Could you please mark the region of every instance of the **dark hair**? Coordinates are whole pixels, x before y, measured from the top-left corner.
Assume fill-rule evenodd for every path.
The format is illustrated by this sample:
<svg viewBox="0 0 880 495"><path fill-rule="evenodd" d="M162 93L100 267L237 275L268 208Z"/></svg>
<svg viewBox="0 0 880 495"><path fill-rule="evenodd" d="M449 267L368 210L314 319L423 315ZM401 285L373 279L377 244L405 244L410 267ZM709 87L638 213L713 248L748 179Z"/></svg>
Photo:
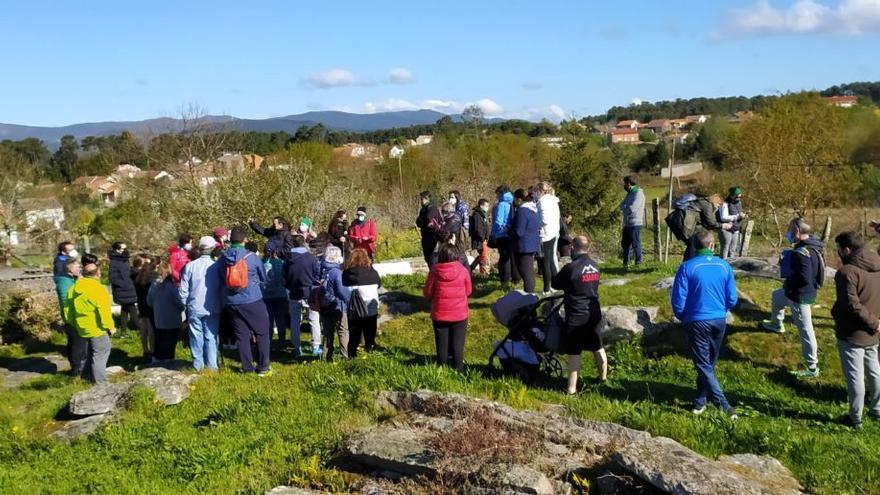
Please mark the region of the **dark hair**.
<svg viewBox="0 0 880 495"><path fill-rule="evenodd" d="M367 268L371 268L371 261L369 255L365 249L361 248L357 248L352 251L343 266L343 270L347 270L351 268L359 268L357 267Z"/></svg>
<svg viewBox="0 0 880 495"><path fill-rule="evenodd" d="M452 239L454 235L453 233L445 230L440 230L435 235L438 243L443 244L449 244Z"/></svg>
<svg viewBox="0 0 880 495"><path fill-rule="evenodd" d="M587 235L580 235L573 238L572 243L572 249L579 253L587 253L590 249L592 245L591 240Z"/></svg>
<svg viewBox="0 0 880 495"><path fill-rule="evenodd" d="M342 216L346 214L346 211L341 209L336 211L331 222L336 222L340 220L341 220Z"/></svg>
<svg viewBox="0 0 880 495"><path fill-rule="evenodd" d="M695 236L695 247L698 249L705 249L709 248L714 241L714 236L712 232L706 231L699 231Z"/></svg>
<svg viewBox="0 0 880 495"><path fill-rule="evenodd" d="M274 217L273 216L273 221L277 221L276 220L282 224L282 228L285 230L289 230L290 229L290 225L288 221L282 217L278 216Z"/></svg>
<svg viewBox="0 0 880 495"><path fill-rule="evenodd" d="M865 242L861 235L853 231L847 231L839 234L835 237L835 242L841 249L848 248L854 252L860 250L865 246Z"/></svg>
<svg viewBox="0 0 880 495"><path fill-rule="evenodd" d="M259 249L257 243L253 241L249 241L244 244L244 246L246 250L254 253L258 253Z"/></svg>
<svg viewBox="0 0 880 495"><path fill-rule="evenodd" d="M790 221L789 226L793 226L798 229L801 235L807 235L811 233L812 229L805 219L801 217L797 217Z"/></svg>
<svg viewBox="0 0 880 495"><path fill-rule="evenodd" d="M477 203L478 207L489 203L489 201L488 200L484 198L480 198Z"/></svg>
<svg viewBox="0 0 880 495"><path fill-rule="evenodd" d="M529 201L530 199L530 195L525 189L519 188L521 189L517 189L514 193L514 198L523 201Z"/></svg>
<svg viewBox="0 0 880 495"><path fill-rule="evenodd" d="M423 191L419 193L419 197L422 199L431 199L431 193L428 191Z"/></svg>
<svg viewBox="0 0 880 495"><path fill-rule="evenodd" d="M81 260L83 265L84 266L90 264L97 264L98 262L98 257L95 255L91 253L84 253Z"/></svg>
<svg viewBox="0 0 880 495"><path fill-rule="evenodd" d="M448 194L453 196L459 202L461 202L461 195L459 191L457 190L451 190Z"/></svg>
<svg viewBox="0 0 880 495"><path fill-rule="evenodd" d="M185 233L179 235L178 242L178 246L181 247L185 246L186 244L191 243L192 239L192 235Z"/></svg>
<svg viewBox="0 0 880 495"><path fill-rule="evenodd" d="M496 189L495 191L496 195L502 195L506 193L510 192L510 188L506 185L499 185Z"/></svg>
<svg viewBox="0 0 880 495"><path fill-rule="evenodd" d="M119 241L112 243L112 250L116 251L120 249L121 246L125 244L125 243Z"/></svg>
<svg viewBox="0 0 880 495"><path fill-rule="evenodd" d="M74 244L70 241L62 241L64 242L59 243L57 247L57 250L58 254L63 254L65 251L66 246Z"/></svg>
<svg viewBox="0 0 880 495"><path fill-rule="evenodd" d="M99 268L97 264L84 264L82 272L82 275L86 277L94 277L99 273Z"/></svg>
<svg viewBox="0 0 880 495"><path fill-rule="evenodd" d="M245 241L247 231L246 227L241 225L237 225L232 228L230 235L230 242L239 244Z"/></svg>
<svg viewBox="0 0 880 495"><path fill-rule="evenodd" d="M290 242L291 246L297 248L304 247L306 243L305 240L304 236L300 235L295 235L291 237Z"/></svg>
<svg viewBox="0 0 880 495"><path fill-rule="evenodd" d="M624 183L632 186L637 185L637 181L635 177L631 175L628 175L623 178Z"/></svg>
<svg viewBox="0 0 880 495"><path fill-rule="evenodd" d="M438 263L445 263L460 260L460 254L457 248L450 244L442 244L438 250Z"/></svg>

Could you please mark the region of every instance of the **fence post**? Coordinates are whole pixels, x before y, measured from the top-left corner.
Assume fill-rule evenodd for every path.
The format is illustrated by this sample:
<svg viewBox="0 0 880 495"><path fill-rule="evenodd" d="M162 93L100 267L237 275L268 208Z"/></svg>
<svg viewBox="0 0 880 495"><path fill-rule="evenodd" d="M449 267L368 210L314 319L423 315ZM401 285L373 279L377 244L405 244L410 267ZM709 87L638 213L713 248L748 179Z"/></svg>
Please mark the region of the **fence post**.
<svg viewBox="0 0 880 495"><path fill-rule="evenodd" d="M869 229L868 211L867 208L863 209L863 227L864 229L862 233L863 237L867 239L868 237L869 231Z"/></svg>
<svg viewBox="0 0 880 495"><path fill-rule="evenodd" d="M826 219L825 225L823 230L822 241L827 243L827 242L831 235L832 227L832 220L831 216L827 216Z"/></svg>
<svg viewBox="0 0 880 495"><path fill-rule="evenodd" d="M754 220L747 220L746 227L744 233L742 242L740 248L740 257L747 257L749 252L750 242L754 227Z"/></svg>
<svg viewBox="0 0 880 495"><path fill-rule="evenodd" d="M654 248L655 261L661 261L661 252L662 250L660 238L659 211L659 198L654 198L652 201L653 234Z"/></svg>

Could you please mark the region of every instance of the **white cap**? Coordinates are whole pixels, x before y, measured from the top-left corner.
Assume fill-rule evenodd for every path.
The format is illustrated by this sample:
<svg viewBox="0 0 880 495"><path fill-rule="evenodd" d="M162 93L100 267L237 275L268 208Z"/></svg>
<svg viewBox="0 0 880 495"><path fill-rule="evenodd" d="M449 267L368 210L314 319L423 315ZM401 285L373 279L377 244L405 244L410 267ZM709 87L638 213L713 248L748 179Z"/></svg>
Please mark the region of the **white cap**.
<svg viewBox="0 0 880 495"><path fill-rule="evenodd" d="M200 250L207 250L216 248L217 241L213 237L209 236L204 236L199 239L198 246Z"/></svg>

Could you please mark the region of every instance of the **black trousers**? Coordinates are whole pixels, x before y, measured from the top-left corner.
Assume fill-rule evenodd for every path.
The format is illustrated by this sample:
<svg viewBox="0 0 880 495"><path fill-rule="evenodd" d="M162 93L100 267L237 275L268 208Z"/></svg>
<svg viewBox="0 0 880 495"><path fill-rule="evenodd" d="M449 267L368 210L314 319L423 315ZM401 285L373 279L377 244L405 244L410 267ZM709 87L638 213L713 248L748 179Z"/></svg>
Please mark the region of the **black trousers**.
<svg viewBox="0 0 880 495"><path fill-rule="evenodd" d="M154 347L154 358L159 361L164 360L171 360L175 358L175 350L178 342L179 328L167 329L154 328L154 336L155 340Z"/></svg>
<svg viewBox="0 0 880 495"><path fill-rule="evenodd" d="M690 236L685 243L685 250L683 258L683 261L687 261L695 257L697 253L696 244L696 236Z"/></svg>
<svg viewBox="0 0 880 495"><path fill-rule="evenodd" d="M499 257L498 270L501 283L506 284L510 282L518 283L520 279L519 272L517 268L514 255L513 242L510 238L501 238L496 240Z"/></svg>
<svg viewBox="0 0 880 495"><path fill-rule="evenodd" d="M361 319L356 319L349 316L348 322L349 330L348 353L348 358L355 358L357 355L357 349L363 336L366 352L370 352L376 346L377 322L377 316L372 316Z"/></svg>
<svg viewBox="0 0 880 495"><path fill-rule="evenodd" d="M433 264L433 254L437 244L437 240L433 233L422 233L421 241L421 245L423 253L424 258L426 262L429 267Z"/></svg>
<svg viewBox="0 0 880 495"><path fill-rule="evenodd" d="M542 243L542 269L543 291L548 293L551 289L552 278L556 275L558 270L557 266L556 249L557 238L555 238Z"/></svg>
<svg viewBox="0 0 880 495"><path fill-rule="evenodd" d="M257 361L256 372L268 371L270 366L270 347L271 331L269 327L269 317L264 301L260 300L252 303L228 306L229 312L238 342L238 349L243 372L254 372L254 362L251 345L252 336L256 341L257 353Z"/></svg>
<svg viewBox="0 0 880 495"><path fill-rule="evenodd" d="M518 270L523 281L524 291L532 294L535 290L535 273L534 269L535 259L535 253L517 253L516 257Z"/></svg>
<svg viewBox="0 0 880 495"><path fill-rule="evenodd" d="M67 339L67 343L66 347L67 357L71 367L71 374L75 377L82 376L83 372L83 364L86 359L85 353L86 347L82 341L84 340L73 327L74 326L65 323L64 329Z"/></svg>
<svg viewBox="0 0 880 495"><path fill-rule="evenodd" d="M136 326L139 319L137 305L135 303L120 304L120 318L119 316L120 326L119 328L121 336L126 333L130 322Z"/></svg>
<svg viewBox="0 0 880 495"><path fill-rule="evenodd" d="M463 358L464 348L467 326L467 320L455 322L448 322L432 321L433 325L437 355L437 365L447 365L451 354L454 368L459 371L463 371Z"/></svg>

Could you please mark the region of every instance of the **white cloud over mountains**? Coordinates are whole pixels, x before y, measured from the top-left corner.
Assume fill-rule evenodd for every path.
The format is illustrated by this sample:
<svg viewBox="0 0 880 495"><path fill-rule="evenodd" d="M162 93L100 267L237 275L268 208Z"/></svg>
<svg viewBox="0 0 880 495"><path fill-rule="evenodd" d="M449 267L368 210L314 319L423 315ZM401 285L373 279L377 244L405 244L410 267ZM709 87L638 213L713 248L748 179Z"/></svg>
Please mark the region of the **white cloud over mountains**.
<svg viewBox="0 0 880 495"><path fill-rule="evenodd" d="M300 87L304 89L315 90L360 86L373 86L377 84L375 80L371 78L358 75L348 69L340 68L332 68L327 70L308 75L304 77L300 80ZM391 69L388 73L387 78L382 81L383 83L400 85L413 83L416 79L414 74L410 69L401 67Z"/></svg>
<svg viewBox="0 0 880 495"><path fill-rule="evenodd" d="M471 102L460 102L453 100L434 99L418 100L411 100L399 98L390 98L385 100L374 102L367 102L364 106L364 111L370 113L427 109L449 114L461 113L467 107L471 105L479 106L487 118L501 117L506 118L519 118L529 120L539 120L546 119L554 122L558 122L566 118L566 111L558 105L554 104L536 107L525 107L517 111L508 112L500 104L489 98L484 98Z"/></svg>
<svg viewBox="0 0 880 495"><path fill-rule="evenodd" d="M835 3L821 3L814 0L797 0L785 7L779 7L767 0L759 0L748 8L732 9L724 26L713 35L717 38L756 36L822 34L845 36L861 36L875 34L880 34L880 0L839 0Z"/></svg>
<svg viewBox="0 0 880 495"><path fill-rule="evenodd" d="M390 70L388 76L388 82L392 84L410 84L415 82L415 77L413 73L410 69L399 67Z"/></svg>

